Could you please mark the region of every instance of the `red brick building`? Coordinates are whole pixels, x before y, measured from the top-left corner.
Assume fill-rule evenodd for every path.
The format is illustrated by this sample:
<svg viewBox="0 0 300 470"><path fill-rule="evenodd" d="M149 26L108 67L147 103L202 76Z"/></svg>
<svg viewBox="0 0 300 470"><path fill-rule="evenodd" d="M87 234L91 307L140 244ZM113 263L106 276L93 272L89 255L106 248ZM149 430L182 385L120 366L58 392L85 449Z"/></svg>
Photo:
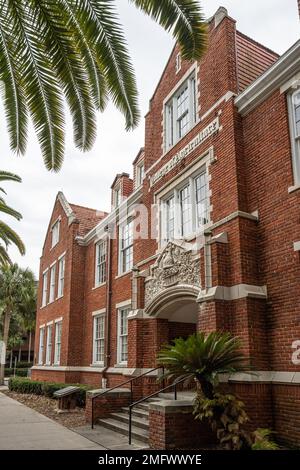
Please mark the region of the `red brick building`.
<svg viewBox="0 0 300 470"><path fill-rule="evenodd" d="M112 209L110 214L70 204L62 193L58 194L48 229L41 260L34 367L31 374L33 378L51 381L90 383L98 387L113 386L156 366L156 355L162 344L179 336L186 336L195 331L227 330L242 338L244 351L251 359L256 375L242 374L224 379L246 402L255 426L274 428L281 440L300 445L300 223L299 208L300 186L300 40L281 57L237 30L236 23L222 7L209 21L209 46L200 64L182 61L177 46L173 50L152 98L146 119L145 142L133 163L133 180L125 172L117 175L112 186ZM153 377L146 377L139 394L145 396L153 385Z"/></svg>

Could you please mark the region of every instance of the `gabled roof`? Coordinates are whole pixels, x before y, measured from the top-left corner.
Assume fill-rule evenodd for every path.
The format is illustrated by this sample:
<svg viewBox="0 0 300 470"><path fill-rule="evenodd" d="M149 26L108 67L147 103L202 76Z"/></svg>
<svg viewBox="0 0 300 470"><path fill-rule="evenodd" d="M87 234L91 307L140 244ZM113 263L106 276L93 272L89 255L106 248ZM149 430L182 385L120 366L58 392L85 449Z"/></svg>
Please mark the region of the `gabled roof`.
<svg viewBox="0 0 300 470"><path fill-rule="evenodd" d="M106 212L100 211L94 209L81 206L73 204L69 204L72 210L76 217L76 219L79 223L79 231L78 235L83 236L87 233L93 228L103 219L108 215Z"/></svg>
<svg viewBox="0 0 300 470"><path fill-rule="evenodd" d="M144 152L144 147L141 147L139 151L132 164L135 165L137 163L141 156Z"/></svg>
<svg viewBox="0 0 300 470"><path fill-rule="evenodd" d="M128 178L130 179L129 174L124 172L122 173L118 173L114 179L114 180L111 186L111 189L113 189L116 184L118 180L119 179L123 177Z"/></svg>

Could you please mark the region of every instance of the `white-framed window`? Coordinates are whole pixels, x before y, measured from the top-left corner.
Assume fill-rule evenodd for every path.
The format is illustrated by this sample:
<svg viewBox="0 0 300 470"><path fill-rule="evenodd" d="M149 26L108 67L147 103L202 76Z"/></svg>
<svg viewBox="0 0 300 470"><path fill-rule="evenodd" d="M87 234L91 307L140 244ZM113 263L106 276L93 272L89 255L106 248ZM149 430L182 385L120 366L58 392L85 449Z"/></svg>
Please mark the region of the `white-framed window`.
<svg viewBox="0 0 300 470"><path fill-rule="evenodd" d="M104 364L105 342L105 314L102 314L93 316L93 364Z"/></svg>
<svg viewBox="0 0 300 470"><path fill-rule="evenodd" d="M144 165L144 161L138 163L136 167L136 186L137 188L141 186L143 182L145 174Z"/></svg>
<svg viewBox="0 0 300 470"><path fill-rule="evenodd" d="M62 321L60 321L55 323L55 344L54 359L54 363L57 365L61 364L60 363L61 349L61 345L62 325Z"/></svg>
<svg viewBox="0 0 300 470"><path fill-rule="evenodd" d="M44 347L45 331L45 327L41 327L39 331L40 331L39 342L39 351L38 362L39 364L43 364L44 354Z"/></svg>
<svg viewBox="0 0 300 470"><path fill-rule="evenodd" d="M119 274L125 273L131 270L133 266L133 227L134 221L131 219L124 224L120 226L119 231Z"/></svg>
<svg viewBox="0 0 300 470"><path fill-rule="evenodd" d="M196 75L194 71L190 76L179 88L174 94L170 100L166 103L164 111L165 139L165 152L174 145L194 126L197 121L197 96Z"/></svg>
<svg viewBox="0 0 300 470"><path fill-rule="evenodd" d="M53 326L52 324L47 326L47 334L46 353L46 363L47 365L51 364L52 352L52 336Z"/></svg>
<svg viewBox="0 0 300 470"><path fill-rule="evenodd" d="M209 221L209 202L207 178L206 169L196 173L188 178L172 190L166 197L161 200L161 214L162 218L161 223L161 239L166 242L173 239L180 239L185 238L197 233L201 232Z"/></svg>
<svg viewBox="0 0 300 470"><path fill-rule="evenodd" d="M115 208L119 207L122 201L121 185L115 189L113 195L114 193L114 206Z"/></svg>
<svg viewBox="0 0 300 470"><path fill-rule="evenodd" d="M58 298L62 297L64 292L64 286L65 268L65 255L59 259L58 282L58 295L57 293Z"/></svg>
<svg viewBox="0 0 300 470"><path fill-rule="evenodd" d="M118 309L118 341L117 343L118 361L119 364L127 364L128 356L128 317L130 310L130 306L125 307Z"/></svg>
<svg viewBox="0 0 300 470"><path fill-rule="evenodd" d="M50 269L50 284L49 299L49 303L53 302L55 299L55 293L56 275L56 264L54 264Z"/></svg>
<svg viewBox="0 0 300 470"><path fill-rule="evenodd" d="M51 245L52 249L59 241L60 231L60 220L57 220L53 225L51 230L52 234L52 241Z"/></svg>
<svg viewBox="0 0 300 470"><path fill-rule="evenodd" d="M290 122L290 127L292 143L293 164L293 168L295 184L298 185L300 184L300 89L299 89L289 95L289 100Z"/></svg>
<svg viewBox="0 0 300 470"><path fill-rule="evenodd" d="M47 302L48 288L48 270L43 273L43 280L42 297L42 305L43 307L46 306Z"/></svg>
<svg viewBox="0 0 300 470"><path fill-rule="evenodd" d="M107 245L105 241L102 241L96 244L95 255L96 259L95 264L95 286L101 285L102 284L106 282L106 259Z"/></svg>

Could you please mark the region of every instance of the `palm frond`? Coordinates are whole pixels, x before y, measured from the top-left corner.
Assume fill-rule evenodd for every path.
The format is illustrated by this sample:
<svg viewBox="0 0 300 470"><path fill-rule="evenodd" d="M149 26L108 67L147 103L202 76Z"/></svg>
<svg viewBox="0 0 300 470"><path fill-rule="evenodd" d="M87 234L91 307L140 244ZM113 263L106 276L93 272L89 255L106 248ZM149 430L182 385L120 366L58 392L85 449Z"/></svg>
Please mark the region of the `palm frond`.
<svg viewBox="0 0 300 470"><path fill-rule="evenodd" d="M93 100L96 108L102 111L105 109L108 99L108 93L103 71L103 69L101 61L97 60L96 54L88 38L85 33L85 30L79 20L74 9L74 6L70 0L57 0L57 4L60 9L61 15L65 24L68 25L68 29L75 38L77 43L74 50L78 51L82 56L85 69L89 82L90 88L91 86Z"/></svg>
<svg viewBox="0 0 300 470"><path fill-rule="evenodd" d="M7 247L8 245L13 244L17 247L21 255L25 255L25 248L24 244L18 234L5 223L2 221L0 221L0 239L2 239Z"/></svg>
<svg viewBox="0 0 300 470"><path fill-rule="evenodd" d="M50 170L59 171L63 160L64 146L64 127L63 108L61 92L43 40L45 36L45 24L40 22L36 11L32 6L32 2L28 0L19 1L11 0L8 4L7 17L2 20L3 28L14 47L14 53L17 58L27 103L42 151L43 156L46 167Z"/></svg>
<svg viewBox="0 0 300 470"><path fill-rule="evenodd" d="M70 109L73 118L74 136L75 145L82 150L89 150L92 146L96 137L95 121L96 122L94 106L91 97L91 89L85 69L82 55L76 46L75 37L70 32L65 25L65 21L58 4L56 0L45 1L37 0L32 0L40 22L45 23L45 42L51 61L60 81Z"/></svg>
<svg viewBox="0 0 300 470"><path fill-rule="evenodd" d="M76 18L83 32L93 46L96 52L97 62L102 65L104 75L108 88L109 95L114 103L122 112L125 116L126 122L126 129L132 129L138 124L139 118L139 114L137 102L137 91L135 78L132 65L129 56L125 39L115 8L113 0L68 0L68 2L76 14Z"/></svg>
<svg viewBox="0 0 300 470"><path fill-rule="evenodd" d="M0 266L4 266L8 264L11 264L11 260L8 253L6 248L0 243Z"/></svg>
<svg viewBox="0 0 300 470"><path fill-rule="evenodd" d="M6 118L10 140L10 146L12 150L18 153L24 154L26 149L27 125L27 108L23 88L21 84L21 79L12 50L11 38L7 37L0 20L0 65L2 86L1 86ZM5 2L0 0L0 18L5 12Z"/></svg>
<svg viewBox="0 0 300 470"><path fill-rule="evenodd" d="M22 182L22 178L17 175L10 172L8 172L0 170L0 181L7 181Z"/></svg>
<svg viewBox="0 0 300 470"><path fill-rule="evenodd" d="M21 220L22 219L22 215L17 211L12 208L5 203L1 197L0 199L0 212L7 214L17 219L17 220Z"/></svg>
<svg viewBox="0 0 300 470"><path fill-rule="evenodd" d="M145 13L150 16L168 31L172 30L173 35L180 45L183 59L192 60L199 60L202 56L206 48L207 42L207 26L198 0L193 0L129 0Z"/></svg>

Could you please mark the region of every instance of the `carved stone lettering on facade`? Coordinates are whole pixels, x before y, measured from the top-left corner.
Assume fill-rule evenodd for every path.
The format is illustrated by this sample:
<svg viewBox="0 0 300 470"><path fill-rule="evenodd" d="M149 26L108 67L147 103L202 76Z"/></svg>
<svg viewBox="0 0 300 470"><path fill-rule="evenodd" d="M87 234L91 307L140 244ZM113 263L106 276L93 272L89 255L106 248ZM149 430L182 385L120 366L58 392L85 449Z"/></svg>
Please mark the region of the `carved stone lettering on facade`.
<svg viewBox="0 0 300 470"><path fill-rule="evenodd" d="M147 306L160 292L177 285L180 284L195 286L199 288L201 284L200 273L200 262L199 257L195 257L195 255L192 251L185 248L170 241L167 246L159 256L155 264L150 269L150 275L145 282L145 305Z"/></svg>

